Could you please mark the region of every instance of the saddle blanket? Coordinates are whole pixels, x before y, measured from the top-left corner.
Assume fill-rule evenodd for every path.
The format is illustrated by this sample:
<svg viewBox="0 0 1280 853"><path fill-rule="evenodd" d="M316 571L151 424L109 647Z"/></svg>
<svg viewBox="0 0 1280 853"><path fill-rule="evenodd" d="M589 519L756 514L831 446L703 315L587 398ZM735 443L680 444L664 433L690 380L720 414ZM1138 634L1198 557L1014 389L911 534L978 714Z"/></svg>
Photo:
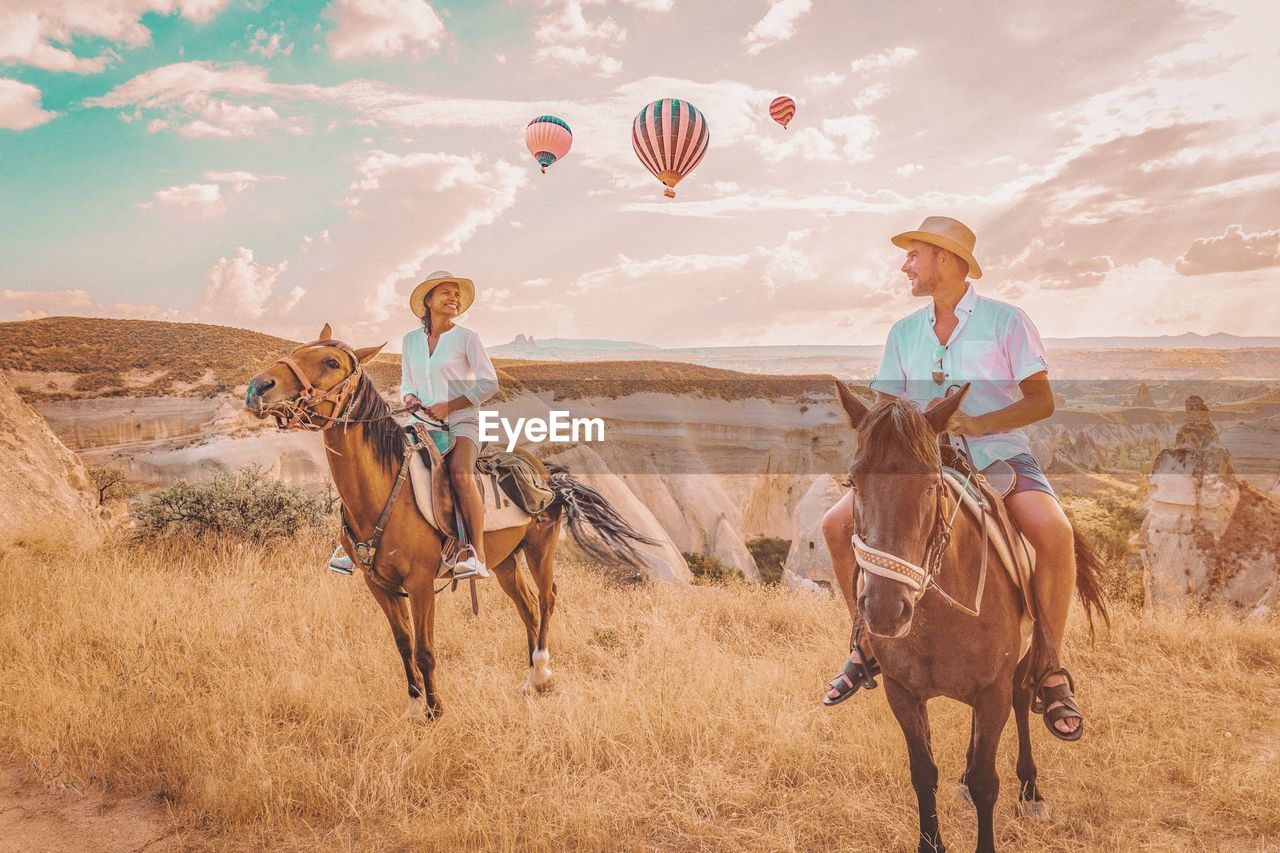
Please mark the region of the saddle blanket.
<svg viewBox="0 0 1280 853"><path fill-rule="evenodd" d="M498 484L497 475L477 472L477 478L484 503L484 530L487 532L525 525L532 517L509 499ZM431 472L420 452L410 456L410 481L417 505L424 518L438 531L455 531L457 521L452 517L444 520L443 525L437 517L432 499ZM447 477L447 471L439 474Z"/></svg>

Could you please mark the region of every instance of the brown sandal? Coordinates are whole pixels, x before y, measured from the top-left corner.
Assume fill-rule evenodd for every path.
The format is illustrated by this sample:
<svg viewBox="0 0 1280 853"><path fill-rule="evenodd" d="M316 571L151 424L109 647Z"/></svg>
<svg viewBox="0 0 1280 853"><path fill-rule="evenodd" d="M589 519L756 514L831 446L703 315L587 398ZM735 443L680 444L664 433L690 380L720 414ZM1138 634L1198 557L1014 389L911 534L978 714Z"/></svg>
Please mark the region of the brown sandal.
<svg viewBox="0 0 1280 853"><path fill-rule="evenodd" d="M829 683L827 692L822 699L824 706L832 707L841 703L853 695L859 688L874 689L878 686L874 676L881 674L881 668L873 655L870 659L864 659L859 644L860 630L855 629L852 640L850 653L841 672Z"/></svg>
<svg viewBox="0 0 1280 853"><path fill-rule="evenodd" d="M1065 668L1045 672L1038 681L1034 693L1035 697L1031 709L1034 713L1041 714L1046 726L1055 737L1064 741L1073 742L1078 740L1084 735L1085 719L1075 699L1073 678ZM1073 718L1078 719L1079 723L1073 731L1064 732L1057 728L1056 723ZM1056 675L1063 675L1067 682L1050 687L1043 686L1045 680Z"/></svg>

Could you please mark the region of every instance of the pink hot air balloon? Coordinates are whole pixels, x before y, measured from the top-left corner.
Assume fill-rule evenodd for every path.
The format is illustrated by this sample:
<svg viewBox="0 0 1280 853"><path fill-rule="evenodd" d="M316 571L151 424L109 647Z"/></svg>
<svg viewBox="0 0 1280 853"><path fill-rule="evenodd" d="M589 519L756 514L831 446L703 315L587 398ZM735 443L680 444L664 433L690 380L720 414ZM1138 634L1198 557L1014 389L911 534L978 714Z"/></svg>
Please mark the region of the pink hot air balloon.
<svg viewBox="0 0 1280 853"><path fill-rule="evenodd" d="M543 115L532 120L526 128L525 139L527 148L541 166L541 170L544 174L549 166L566 155L572 146L572 132L565 121L555 116Z"/></svg>
<svg viewBox="0 0 1280 853"><path fill-rule="evenodd" d="M779 96L770 103L769 110L771 118L778 123L785 129L794 116L796 111L796 105L794 100L787 96Z"/></svg>
<svg viewBox="0 0 1280 853"><path fill-rule="evenodd" d="M646 168L665 185L664 196L674 198L674 186L699 164L709 144L709 131L705 116L690 103L676 99L662 99L651 103L641 110L633 122L632 143L636 154Z"/></svg>

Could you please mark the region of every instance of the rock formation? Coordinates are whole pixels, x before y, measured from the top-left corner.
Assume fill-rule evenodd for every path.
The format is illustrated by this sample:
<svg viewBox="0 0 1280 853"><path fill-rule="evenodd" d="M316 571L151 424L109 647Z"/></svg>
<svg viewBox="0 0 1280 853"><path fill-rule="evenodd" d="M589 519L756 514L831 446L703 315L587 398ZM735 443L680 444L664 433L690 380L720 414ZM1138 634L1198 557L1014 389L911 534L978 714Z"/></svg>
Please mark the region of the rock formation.
<svg viewBox="0 0 1280 853"><path fill-rule="evenodd" d="M1219 432L1203 399L1193 395L1186 399L1186 420L1176 435L1174 447L1161 451L1153 464L1147 512L1140 534L1148 602L1153 605L1178 607L1224 605L1246 615L1260 617L1273 612L1280 601L1280 504L1235 475L1230 452L1219 442Z"/></svg>
<svg viewBox="0 0 1280 853"><path fill-rule="evenodd" d="M1138 388L1130 407L1139 408L1155 408L1155 402L1152 394L1146 383L1141 383Z"/></svg>
<svg viewBox="0 0 1280 853"><path fill-rule="evenodd" d="M4 376L0 374L0 542L55 529L70 539L95 540L108 529L98 504L97 491L82 461L58 439L41 416L20 399Z"/></svg>
<svg viewBox="0 0 1280 853"><path fill-rule="evenodd" d="M846 489L831 476L824 475L817 478L797 505L795 511L791 547L787 557L782 583L789 588L836 590L830 557L821 529L821 521L828 510L844 496Z"/></svg>

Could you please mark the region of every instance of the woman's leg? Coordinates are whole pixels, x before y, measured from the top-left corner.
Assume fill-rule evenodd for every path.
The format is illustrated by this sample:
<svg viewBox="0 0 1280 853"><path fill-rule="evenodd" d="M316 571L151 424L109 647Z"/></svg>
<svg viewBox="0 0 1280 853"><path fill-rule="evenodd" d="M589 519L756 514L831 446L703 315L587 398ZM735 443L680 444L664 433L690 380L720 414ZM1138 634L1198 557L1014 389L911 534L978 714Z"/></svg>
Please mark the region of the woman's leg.
<svg viewBox="0 0 1280 853"><path fill-rule="evenodd" d="M478 446L468 437L456 436L455 445L446 458L446 462L457 500L461 510L467 535L480 563L486 563L483 532L484 528L484 507L475 473L475 465L478 454Z"/></svg>

